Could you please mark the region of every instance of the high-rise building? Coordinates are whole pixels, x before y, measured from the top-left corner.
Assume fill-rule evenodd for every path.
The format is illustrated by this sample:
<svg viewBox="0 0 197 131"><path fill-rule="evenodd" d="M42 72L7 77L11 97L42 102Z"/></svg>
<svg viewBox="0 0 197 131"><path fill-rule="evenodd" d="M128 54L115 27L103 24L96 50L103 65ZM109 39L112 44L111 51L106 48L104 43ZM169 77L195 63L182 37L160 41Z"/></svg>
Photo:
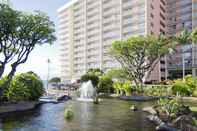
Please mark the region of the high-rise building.
<svg viewBox="0 0 197 131"><path fill-rule="evenodd" d="M158 34L165 34L166 30L166 0L73 0L58 9L59 23L59 39L61 46L61 69L62 79L65 80L78 79L82 75L89 69L94 68L99 68L105 71L111 68L120 66L118 62L117 62L110 56L108 52L113 41L118 40L124 40L130 37L135 35ZM161 61L157 66L151 75L150 80L160 81L162 77L165 78L165 62Z"/></svg>
<svg viewBox="0 0 197 131"><path fill-rule="evenodd" d="M166 0L166 9L167 13L166 20L167 26L166 24L167 30L166 34L168 35L172 35L180 33L183 29L188 29L186 30L192 31L197 25L197 0ZM186 45L177 47L177 51L171 55L168 56L167 68L168 72L167 73L169 78L180 78L188 74L192 74L196 77L197 67L197 47L193 45L191 44L193 43L186 43Z"/></svg>

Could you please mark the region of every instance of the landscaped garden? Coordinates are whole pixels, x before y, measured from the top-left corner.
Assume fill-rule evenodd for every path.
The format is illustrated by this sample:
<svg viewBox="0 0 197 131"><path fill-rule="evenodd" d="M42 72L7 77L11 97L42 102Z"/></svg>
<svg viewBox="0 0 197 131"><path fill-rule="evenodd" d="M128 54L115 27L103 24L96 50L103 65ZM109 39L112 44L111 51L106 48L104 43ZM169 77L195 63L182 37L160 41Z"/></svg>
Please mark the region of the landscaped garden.
<svg viewBox="0 0 197 131"><path fill-rule="evenodd" d="M158 100L157 104L153 105L149 109L157 113L152 115L157 116L157 120L150 118L149 120L156 122L158 126L158 130L167 129L171 130L175 129L190 130L196 130L196 118L194 114L196 108L191 104L189 106L188 100L192 100L195 104L196 99L197 85L197 78L190 75L182 77L184 78L170 80L166 80L156 84L145 84L147 78L149 78L151 73L162 57L168 54L176 51L176 46L187 43L196 43L196 34L197 30L196 29L190 34L186 29L176 36L170 37L161 36L157 37L152 35L143 37L144 36L140 36L132 37L127 40L123 41L115 41L112 45L110 52L111 55L121 64L121 68L113 69L109 70L105 73L98 69L93 69L89 70L86 74L81 77L81 81L84 82L91 80L93 84L97 90L97 94L101 94L105 96L118 97L124 100L143 101L154 100ZM135 105L130 108L136 110Z"/></svg>
<svg viewBox="0 0 197 131"><path fill-rule="evenodd" d="M32 72L17 74L17 67L26 62L29 56L36 46L51 43L55 40L54 31L54 25L45 14L40 12L28 13L15 10L6 5L0 4L0 53L2 57L0 57L0 103L1 101L0 111L1 121L0 128L7 130L37 130L41 131L45 130L92 131L107 131L111 130L116 131L125 130L137 131L140 129L143 131L151 131L156 128L151 122L157 125L157 130L165 130L170 131L179 129L196 131L197 119L196 115L197 111L197 77L190 75L185 76L179 79L166 80L156 84L146 84L146 80L149 78L151 73L162 57L168 54L176 51L176 46L187 43L197 43L197 28L190 34L186 29L178 35L172 37L148 35L149 36L135 36L123 41L117 41L113 42L109 54L121 64L121 68L117 68L111 69L105 72L99 69L89 69L86 74L82 75L80 80L82 85L77 96L79 97L82 89L85 90L83 97L93 98L86 101L77 101L73 94L73 100L67 103L51 104L45 104L33 110L23 111L27 109L31 109L39 103L39 99L45 92L42 81L38 75ZM10 66L12 68L7 75L4 70ZM60 82L60 78L56 78L50 81L56 83ZM19 110L24 112L16 113L11 113ZM147 122L146 118L151 121ZM31 102L33 106L29 105Z"/></svg>

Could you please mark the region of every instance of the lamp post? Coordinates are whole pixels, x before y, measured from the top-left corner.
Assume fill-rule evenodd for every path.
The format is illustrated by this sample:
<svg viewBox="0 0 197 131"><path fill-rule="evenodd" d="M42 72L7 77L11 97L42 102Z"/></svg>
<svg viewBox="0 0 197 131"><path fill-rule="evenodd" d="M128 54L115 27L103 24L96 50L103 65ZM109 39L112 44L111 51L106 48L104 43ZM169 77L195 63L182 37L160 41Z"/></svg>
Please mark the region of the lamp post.
<svg viewBox="0 0 197 131"><path fill-rule="evenodd" d="M50 71L50 64L51 62L49 58L47 60L48 69L47 67L47 91L49 87L49 83Z"/></svg>
<svg viewBox="0 0 197 131"><path fill-rule="evenodd" d="M182 47L182 65L183 63L182 68L182 72L183 82L185 79L185 58L184 49Z"/></svg>

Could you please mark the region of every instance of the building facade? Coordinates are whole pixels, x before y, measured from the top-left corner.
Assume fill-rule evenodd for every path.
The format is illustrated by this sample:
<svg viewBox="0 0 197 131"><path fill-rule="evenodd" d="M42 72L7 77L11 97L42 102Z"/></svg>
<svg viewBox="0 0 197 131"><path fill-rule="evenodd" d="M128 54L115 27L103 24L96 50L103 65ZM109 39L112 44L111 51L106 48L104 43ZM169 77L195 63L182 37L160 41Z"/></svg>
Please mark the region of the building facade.
<svg viewBox="0 0 197 131"><path fill-rule="evenodd" d="M168 0L166 1L167 7L166 5L167 11L166 15L167 13L166 19L167 17L167 23L166 28L167 26L166 34L171 36L172 35L180 33L183 29L188 29L186 30L192 31L192 29L196 28L197 24L197 0ZM168 55L167 64L167 70L168 78L172 79L175 78L181 78L185 75L192 74L196 77L197 67L197 47L195 46L191 43L187 43L186 45L177 47L177 51L173 53Z"/></svg>
<svg viewBox="0 0 197 131"><path fill-rule="evenodd" d="M110 48L113 41L118 40L125 40L132 36L139 35L155 34L157 35L166 33L166 11L167 5L166 0L72 0L72 1L58 9L59 25L59 39L61 46L61 74L63 81L75 79L79 79L88 69L95 68L99 68L105 71L114 67L120 67L120 64L113 59L108 53ZM162 59L158 64L148 80L159 81L165 79L166 71L166 62Z"/></svg>

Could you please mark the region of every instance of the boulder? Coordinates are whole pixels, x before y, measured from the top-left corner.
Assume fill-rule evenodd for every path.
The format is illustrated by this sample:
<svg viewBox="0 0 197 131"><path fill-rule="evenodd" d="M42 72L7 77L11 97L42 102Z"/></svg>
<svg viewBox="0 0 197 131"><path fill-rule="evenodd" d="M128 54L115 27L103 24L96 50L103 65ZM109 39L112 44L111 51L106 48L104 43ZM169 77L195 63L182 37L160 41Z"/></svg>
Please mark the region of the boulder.
<svg viewBox="0 0 197 131"><path fill-rule="evenodd" d="M146 117L147 119L157 125L160 125L164 123L157 115L150 115Z"/></svg>
<svg viewBox="0 0 197 131"><path fill-rule="evenodd" d="M195 121L193 117L189 115L182 115L184 116L180 116L172 122L173 127L175 127L182 130L187 130L189 128L188 125L192 125L190 126L195 125Z"/></svg>
<svg viewBox="0 0 197 131"><path fill-rule="evenodd" d="M130 108L130 110L135 111L139 110L138 109L136 105L132 105Z"/></svg>
<svg viewBox="0 0 197 131"><path fill-rule="evenodd" d="M177 129L169 126L163 123L161 124L160 125L156 127L156 131L179 131Z"/></svg>
<svg viewBox="0 0 197 131"><path fill-rule="evenodd" d="M158 113L152 108L154 107L146 107L142 109L143 111L149 113L153 115L156 115Z"/></svg>
<svg viewBox="0 0 197 131"><path fill-rule="evenodd" d="M177 114L175 115L180 116L187 115L191 114L191 110L190 110L189 106L182 105L178 110Z"/></svg>

